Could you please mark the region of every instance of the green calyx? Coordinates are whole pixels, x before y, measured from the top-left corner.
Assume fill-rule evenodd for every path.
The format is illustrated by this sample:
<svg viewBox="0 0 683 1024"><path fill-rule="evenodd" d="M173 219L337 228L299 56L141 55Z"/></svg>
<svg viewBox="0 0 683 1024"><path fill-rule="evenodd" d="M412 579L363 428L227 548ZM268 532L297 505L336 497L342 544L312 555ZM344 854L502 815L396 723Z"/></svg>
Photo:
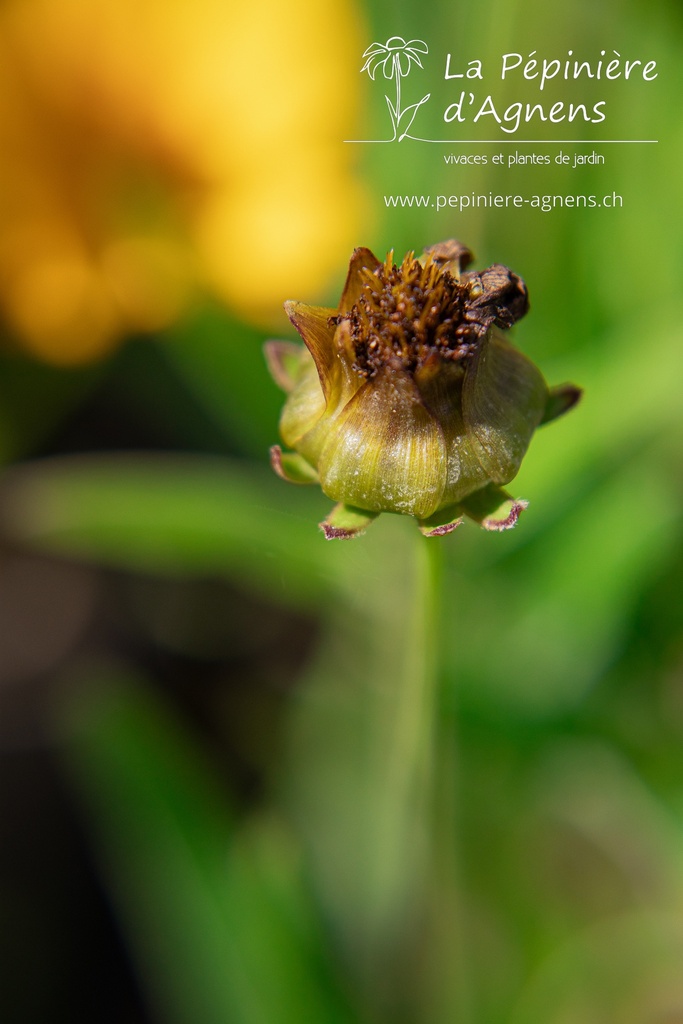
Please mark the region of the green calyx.
<svg viewBox="0 0 683 1024"><path fill-rule="evenodd" d="M525 314L528 305L525 284L507 268L496 265L478 274L464 272L472 254L455 241L432 247L419 261L409 254L398 267L390 254L383 264L367 249L355 250L338 310L288 302L284 307L307 347L302 349L285 342L268 342L265 351L273 378L289 394L280 421L281 436L293 453L285 454L275 448L274 467L285 478L298 483L319 482L323 492L339 504L334 514L344 522L339 528L331 518L322 526L327 537L356 536L381 511L415 516L427 537L450 533L466 514L487 529L500 530L513 526L524 504L499 490L516 475L536 427L570 409L581 393L570 384L550 391L537 367L506 340L503 330Z"/></svg>

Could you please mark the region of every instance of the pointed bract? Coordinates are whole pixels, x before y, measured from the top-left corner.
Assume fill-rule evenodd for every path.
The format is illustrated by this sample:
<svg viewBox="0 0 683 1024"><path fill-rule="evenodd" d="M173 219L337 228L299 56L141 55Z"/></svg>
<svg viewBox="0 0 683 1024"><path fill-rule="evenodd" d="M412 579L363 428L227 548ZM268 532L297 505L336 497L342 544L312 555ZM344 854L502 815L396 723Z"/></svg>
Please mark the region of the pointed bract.
<svg viewBox="0 0 683 1024"><path fill-rule="evenodd" d="M264 343L264 351L268 368L276 384L286 393L290 393L296 385L300 373L302 351L300 346L286 341L272 340Z"/></svg>
<svg viewBox="0 0 683 1024"><path fill-rule="evenodd" d="M505 491L492 483L469 496L461 502L462 511L470 518L476 522L485 530L497 532L509 529L515 526L520 515L528 506L528 502L523 499L515 499Z"/></svg>
<svg viewBox="0 0 683 1024"><path fill-rule="evenodd" d="M351 312L352 308L357 305L366 286L362 274L363 270L375 271L382 267L381 261L366 247L359 247L354 250L351 258L346 279L339 306L339 314L346 314Z"/></svg>
<svg viewBox="0 0 683 1024"><path fill-rule="evenodd" d="M319 524L327 540L336 539L352 539L363 534L372 523L378 514L359 509L341 503L334 507L326 519Z"/></svg>
<svg viewBox="0 0 683 1024"><path fill-rule="evenodd" d="M289 300L284 304L287 315L303 339L314 360L324 395L328 398L332 380L336 370L334 337L335 327L330 321L335 317L336 311L332 309L307 305L303 303Z"/></svg>
<svg viewBox="0 0 683 1024"><path fill-rule="evenodd" d="M464 520L461 509L457 506L448 506L434 514L426 520L420 520L418 524L420 530L425 537L433 538L447 535L452 532L463 523Z"/></svg>
<svg viewBox="0 0 683 1024"><path fill-rule="evenodd" d="M541 420L540 425L546 424L563 415L575 406L579 401L583 393L581 389L571 384L566 384L550 388L544 412Z"/></svg>
<svg viewBox="0 0 683 1024"><path fill-rule="evenodd" d="M273 470L283 479L289 482L303 485L320 483L317 471L298 453L283 453L279 445L275 445L270 448L270 460Z"/></svg>

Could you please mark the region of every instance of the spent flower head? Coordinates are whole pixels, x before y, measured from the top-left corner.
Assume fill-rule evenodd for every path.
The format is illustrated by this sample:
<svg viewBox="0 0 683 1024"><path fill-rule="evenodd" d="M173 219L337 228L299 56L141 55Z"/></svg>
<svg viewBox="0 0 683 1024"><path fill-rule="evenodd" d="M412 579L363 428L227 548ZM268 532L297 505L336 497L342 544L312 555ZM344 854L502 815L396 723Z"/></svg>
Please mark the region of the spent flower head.
<svg viewBox="0 0 683 1024"><path fill-rule="evenodd" d="M285 454L278 445L271 450L272 467L285 479L299 483L319 483L324 493L338 503L321 526L328 538L357 536L382 511L414 516L427 537L450 533L466 515L490 531L511 528L527 504L501 489L516 475L536 427L573 407L581 392L571 384L550 390L536 365L510 344L504 332L526 313L529 301L523 280L499 263L479 272L465 271L474 257L462 243L452 240L429 247L420 259L409 253L397 264L390 252L383 263L366 247L354 250L339 307L335 310L288 301L284 308L307 347L276 341L266 343L266 355L274 379L289 394L280 419L281 439L294 451Z"/></svg>

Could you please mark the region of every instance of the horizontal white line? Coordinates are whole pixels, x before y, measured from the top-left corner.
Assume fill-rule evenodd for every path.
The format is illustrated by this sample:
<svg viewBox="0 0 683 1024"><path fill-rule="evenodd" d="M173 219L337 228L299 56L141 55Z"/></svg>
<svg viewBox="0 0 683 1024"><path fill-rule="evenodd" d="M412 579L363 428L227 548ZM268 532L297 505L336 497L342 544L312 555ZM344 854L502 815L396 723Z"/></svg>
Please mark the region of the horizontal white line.
<svg viewBox="0 0 683 1024"><path fill-rule="evenodd" d="M657 144L660 140L592 140L570 139L542 140L501 139L493 140L437 140L415 139L411 137L410 141L447 145L470 144L532 144L536 145L549 144L588 144L597 146L607 144ZM396 140L343 140L347 143L356 144L370 144L387 142Z"/></svg>

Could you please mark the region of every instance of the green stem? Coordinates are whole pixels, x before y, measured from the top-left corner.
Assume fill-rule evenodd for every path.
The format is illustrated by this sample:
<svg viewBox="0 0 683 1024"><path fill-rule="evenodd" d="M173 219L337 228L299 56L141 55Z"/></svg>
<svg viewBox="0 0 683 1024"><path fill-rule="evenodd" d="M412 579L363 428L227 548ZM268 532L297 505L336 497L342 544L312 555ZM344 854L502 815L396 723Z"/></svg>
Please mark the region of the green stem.
<svg viewBox="0 0 683 1024"><path fill-rule="evenodd" d="M455 820L455 746L452 721L440 723L439 704L443 559L445 542L438 538L426 538L411 529L413 564L404 585L411 588L404 612L386 624L391 631L395 667L389 690L375 690L377 701L374 713L377 733L375 770L367 778L375 794L372 822L372 850L366 913L372 929L363 959L364 988L369 1003L381 1015L387 992L397 990L411 1003L418 1024L468 1024L471 1019L467 989L458 861L458 832ZM405 955L406 943L413 943L423 966L409 979L396 974L397 957Z"/></svg>
<svg viewBox="0 0 683 1024"><path fill-rule="evenodd" d="M458 768L457 745L453 717L445 722L439 708L439 695L443 672L442 618L443 566L444 543L440 539L419 537L415 598L415 685L413 695L415 771L416 795L423 813L427 832L427 881L425 889L431 904L432 976L429 997L421 999L422 1007L429 1006L429 1024L466 1024L473 1019L467 964L467 950L464 920L458 822Z"/></svg>
<svg viewBox="0 0 683 1024"><path fill-rule="evenodd" d="M429 621L426 625L425 674L431 678L430 689L433 695L429 789L430 833L430 890L432 918L431 934L433 947L431 961L433 974L429 986L433 1001L429 1015L430 1024L469 1024L474 1018L470 982L461 861L461 838L459 826L459 762L456 717L451 714L446 718L439 712L439 685L443 671L441 660L443 650L442 637L443 540L423 538L429 563L424 604Z"/></svg>
<svg viewBox="0 0 683 1024"><path fill-rule="evenodd" d="M401 849L396 850L397 859L405 857L405 835L414 831L414 823L424 818L425 803L429 798L433 751L435 686L437 663L435 647L436 633L435 621L441 566L441 554L439 540L428 540L415 531L419 544L413 571L413 598L406 618L403 654L400 677L395 680L390 699L393 714L388 724L388 739L383 774L387 781L383 813L383 848L388 849L401 836Z"/></svg>
<svg viewBox="0 0 683 1024"><path fill-rule="evenodd" d="M418 534L414 615L415 630L413 639L412 664L413 685L409 692L405 710L413 719L410 727L413 731L412 746L414 753L415 789L418 800L428 803L432 792L435 750L437 685L440 668L439 647L440 635L439 618L443 565L443 546L437 538L428 539Z"/></svg>
<svg viewBox="0 0 683 1024"><path fill-rule="evenodd" d="M401 111L400 107L401 101L401 75L399 58L398 54L395 54L393 60L393 65L396 78L396 126L397 134L401 115Z"/></svg>
<svg viewBox="0 0 683 1024"><path fill-rule="evenodd" d="M392 771L394 779L395 810L398 815L411 814L416 822L424 821L428 808L432 786L434 753L436 683L438 671L437 623L442 564L442 547L437 539L427 539L418 534L418 548L415 567L414 601L412 607L412 622L401 689L397 695L396 716L394 720L393 743L394 753Z"/></svg>
<svg viewBox="0 0 683 1024"><path fill-rule="evenodd" d="M437 650L438 595L440 590L442 547L440 540L423 538L409 522L411 535L407 553L413 553L413 564L404 583L410 587L401 620L393 622L395 666L390 692L378 692L377 723L380 733L377 749L377 794L373 824L373 876L369 886L369 918L380 925L374 933L373 951L366 961L368 991L376 993L396 982L394 953L398 951L414 921L423 914L431 887L430 875L434 859L433 812L435 708L438 665Z"/></svg>

